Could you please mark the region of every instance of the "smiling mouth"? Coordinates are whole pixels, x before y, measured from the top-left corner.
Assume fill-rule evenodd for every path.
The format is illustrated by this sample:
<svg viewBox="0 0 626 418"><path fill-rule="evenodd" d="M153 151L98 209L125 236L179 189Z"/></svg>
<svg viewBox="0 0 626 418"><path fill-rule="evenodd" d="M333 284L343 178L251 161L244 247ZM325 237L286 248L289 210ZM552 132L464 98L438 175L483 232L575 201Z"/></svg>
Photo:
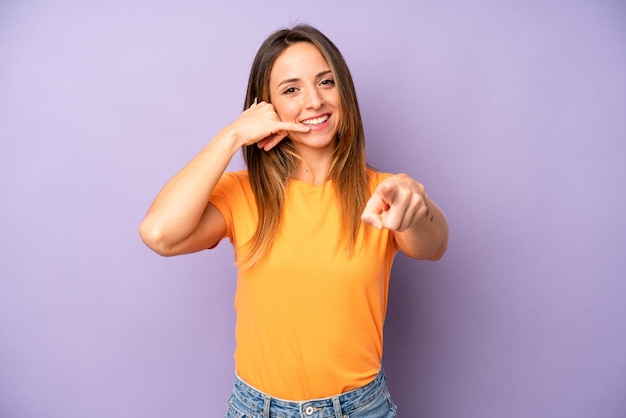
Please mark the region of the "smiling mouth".
<svg viewBox="0 0 626 418"><path fill-rule="evenodd" d="M313 127L321 125L328 120L330 116L329 114L325 114L325 115L319 117L303 120L302 119L301 123L309 127Z"/></svg>

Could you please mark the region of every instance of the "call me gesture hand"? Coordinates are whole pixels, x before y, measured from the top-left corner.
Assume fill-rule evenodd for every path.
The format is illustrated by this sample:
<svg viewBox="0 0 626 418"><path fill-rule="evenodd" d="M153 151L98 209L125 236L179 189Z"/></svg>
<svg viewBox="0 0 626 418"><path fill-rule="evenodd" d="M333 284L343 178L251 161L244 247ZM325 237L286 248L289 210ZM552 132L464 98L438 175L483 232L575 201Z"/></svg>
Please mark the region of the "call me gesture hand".
<svg viewBox="0 0 626 418"><path fill-rule="evenodd" d="M291 122L287 122L281 121L276 113L273 105L264 101L257 103L256 100L253 104L240 115L240 117L229 127L240 133L244 145L251 145L256 143L258 147L268 151L278 144L282 140L288 136L288 131L305 132L309 132L310 128L302 124Z"/></svg>
<svg viewBox="0 0 626 418"><path fill-rule="evenodd" d="M404 174L399 174L387 178L379 184L368 201L361 217L363 223L371 225L380 230L384 228L393 232L401 250L411 257L419 259L438 260L443 254L447 246L447 223L440 209L428 198L423 185Z"/></svg>

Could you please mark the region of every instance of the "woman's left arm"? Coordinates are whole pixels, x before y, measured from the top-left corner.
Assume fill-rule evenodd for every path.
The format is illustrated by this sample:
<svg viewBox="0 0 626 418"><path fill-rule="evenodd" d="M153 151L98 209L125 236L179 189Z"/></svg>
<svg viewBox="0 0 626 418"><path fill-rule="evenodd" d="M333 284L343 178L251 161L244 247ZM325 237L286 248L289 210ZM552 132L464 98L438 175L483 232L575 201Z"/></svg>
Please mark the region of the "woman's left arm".
<svg viewBox="0 0 626 418"><path fill-rule="evenodd" d="M443 256L447 248L448 234L448 225L444 214L427 195L423 185L406 175L398 174L387 178L379 184L368 201L361 218L364 223L369 224L379 229L384 228L392 230L400 249L409 256L417 259L438 260Z"/></svg>

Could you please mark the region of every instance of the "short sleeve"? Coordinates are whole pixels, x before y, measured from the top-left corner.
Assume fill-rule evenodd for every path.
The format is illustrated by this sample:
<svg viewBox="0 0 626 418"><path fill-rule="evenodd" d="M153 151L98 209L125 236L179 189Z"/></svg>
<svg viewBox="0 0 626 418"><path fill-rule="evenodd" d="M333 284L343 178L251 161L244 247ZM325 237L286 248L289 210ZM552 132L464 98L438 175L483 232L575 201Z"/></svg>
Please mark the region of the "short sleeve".
<svg viewBox="0 0 626 418"><path fill-rule="evenodd" d="M235 202L237 197L237 191L241 187L237 187L239 182L237 178L237 173L231 172L227 172L222 175L210 196L209 203L213 204L220 212L223 216L226 222L227 228L226 236L230 239L231 243L233 240L233 202Z"/></svg>

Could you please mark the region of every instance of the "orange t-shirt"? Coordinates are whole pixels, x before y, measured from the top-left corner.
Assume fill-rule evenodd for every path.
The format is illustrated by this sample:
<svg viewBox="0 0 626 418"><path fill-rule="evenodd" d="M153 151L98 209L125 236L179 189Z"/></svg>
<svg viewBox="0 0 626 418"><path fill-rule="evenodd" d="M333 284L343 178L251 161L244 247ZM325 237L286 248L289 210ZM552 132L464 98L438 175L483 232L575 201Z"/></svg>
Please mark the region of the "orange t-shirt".
<svg viewBox="0 0 626 418"><path fill-rule="evenodd" d="M350 257L341 246L340 210L332 182L317 186L292 179L287 185L281 223L270 251L254 269L239 269L235 299L236 323L236 349L234 355L238 377L260 390L280 399L303 400L332 396L360 387L372 381L380 370L383 344L383 327L386 311L390 271L397 248L392 232L363 225L357 237L355 253ZM252 237L257 225L256 205L246 171L224 174L209 200L220 210L226 221L227 235L236 250ZM371 172L371 191L389 175Z"/></svg>

